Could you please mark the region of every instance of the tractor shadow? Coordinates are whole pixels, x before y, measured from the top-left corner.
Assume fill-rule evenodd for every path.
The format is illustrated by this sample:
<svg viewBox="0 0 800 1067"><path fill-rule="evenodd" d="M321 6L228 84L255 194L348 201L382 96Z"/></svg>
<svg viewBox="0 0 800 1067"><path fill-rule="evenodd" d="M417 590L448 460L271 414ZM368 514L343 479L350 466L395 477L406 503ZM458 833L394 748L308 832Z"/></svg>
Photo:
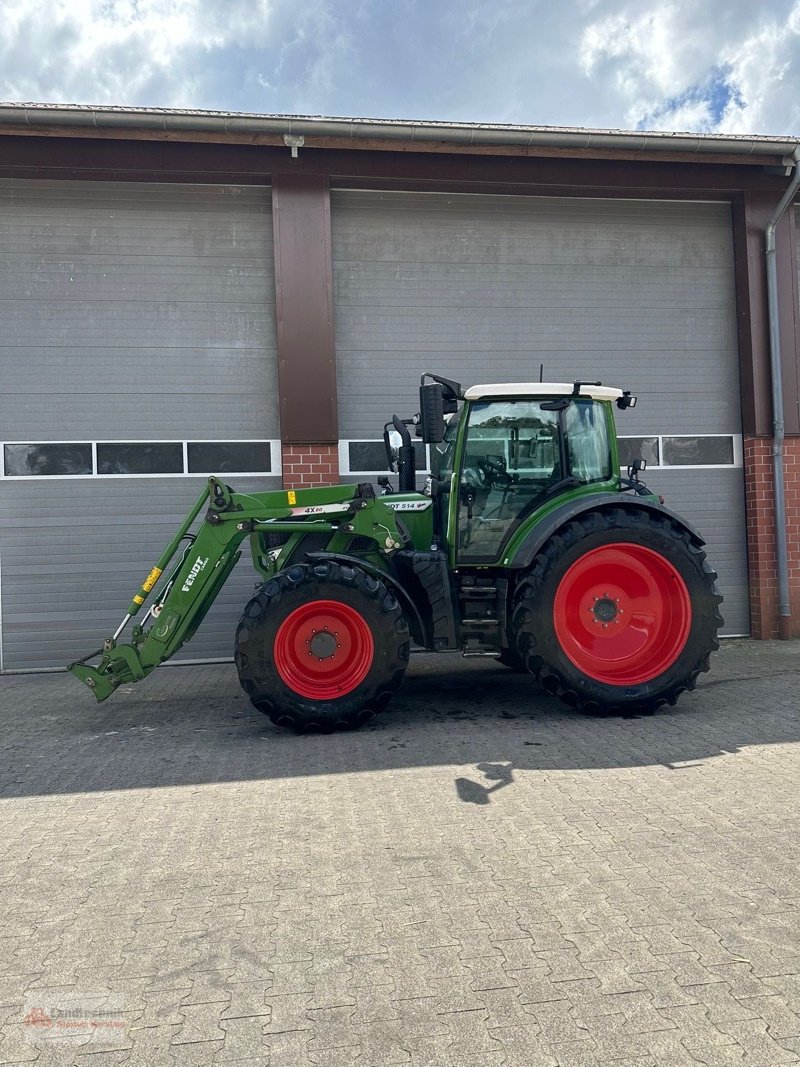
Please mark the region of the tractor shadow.
<svg viewBox="0 0 800 1067"><path fill-rule="evenodd" d="M497 793L514 787L516 772L661 766L682 775L701 762L751 746L800 742L798 687L800 680L800 642L760 642L726 641L696 691L653 716L597 719L576 714L543 692L529 676L515 674L492 659L467 659L451 655L414 655L403 686L388 710L357 732L300 737L276 728L253 709L240 689L233 665L167 666L136 686L124 687L100 706L70 675L0 676L0 727L4 731L0 762L0 797L27 796L400 770L421 767L446 767L460 799L466 804L489 805Z"/></svg>

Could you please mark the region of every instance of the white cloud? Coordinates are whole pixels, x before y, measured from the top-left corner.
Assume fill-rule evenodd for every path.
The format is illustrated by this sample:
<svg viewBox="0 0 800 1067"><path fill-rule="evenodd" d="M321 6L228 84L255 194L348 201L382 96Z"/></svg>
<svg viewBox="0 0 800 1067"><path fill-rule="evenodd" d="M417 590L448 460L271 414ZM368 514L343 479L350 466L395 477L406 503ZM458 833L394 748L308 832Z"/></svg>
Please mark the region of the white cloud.
<svg viewBox="0 0 800 1067"><path fill-rule="evenodd" d="M269 26L270 0L65 0L22 0L10 6L0 23L0 69L2 73L2 94L5 99L127 104L140 102L151 86L158 86L164 97L158 101L161 105L194 106L204 78L204 64L212 53L238 46L251 46L265 40Z"/></svg>
<svg viewBox="0 0 800 1067"><path fill-rule="evenodd" d="M647 124L649 129L661 131L681 131L708 132L715 127L714 117L708 101L699 100L689 102L682 102L673 106L669 105L659 112L653 115L651 120Z"/></svg>
<svg viewBox="0 0 800 1067"><path fill-rule="evenodd" d="M800 94L800 0L789 9L785 3L773 2L770 8L714 0L699 5L695 0L679 0L661 5L599 3L594 18L583 28L579 62L586 77L614 104L628 126L725 132L800 133L796 100Z"/></svg>
<svg viewBox="0 0 800 1067"><path fill-rule="evenodd" d="M800 4L796 4L787 20L782 23L770 22L755 32L727 48L723 53L723 59L730 69L730 81L737 91L726 107L719 124L720 131L731 133L745 133L776 124L776 132L800 132L800 108L797 103L800 89Z"/></svg>
<svg viewBox="0 0 800 1067"><path fill-rule="evenodd" d="M677 74L677 57L672 45L676 36L675 9L670 6L645 12L638 16L622 13L611 15L589 24L582 35L580 62L588 76L593 76L604 71L612 75L621 90L626 93L635 93L642 87L648 86L663 92L674 84Z"/></svg>
<svg viewBox="0 0 800 1067"><path fill-rule="evenodd" d="M0 0L0 99L373 116L800 135L800 0L693 0L492 0L313 0Z"/></svg>

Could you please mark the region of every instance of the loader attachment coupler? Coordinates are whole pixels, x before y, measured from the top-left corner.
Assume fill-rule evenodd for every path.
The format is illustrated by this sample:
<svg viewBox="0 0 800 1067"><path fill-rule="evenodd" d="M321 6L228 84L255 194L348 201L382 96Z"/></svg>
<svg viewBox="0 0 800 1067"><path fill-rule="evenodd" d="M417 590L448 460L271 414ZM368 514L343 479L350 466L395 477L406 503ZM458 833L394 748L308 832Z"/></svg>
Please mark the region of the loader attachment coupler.
<svg viewBox="0 0 800 1067"><path fill-rule="evenodd" d="M138 613L184 539L195 540L189 531L214 488L210 484L199 497L178 530L144 580L128 606L125 616L112 637L104 641L103 648L79 661L70 664L67 669L77 677L93 691L98 702L105 700L123 680L137 681L145 677L146 671L141 662L136 647L129 645L118 645L117 640L129 621ZM95 667L89 666L87 661L101 656L100 664ZM137 628L140 635L142 628ZM171 580L165 588L170 586Z"/></svg>
<svg viewBox="0 0 800 1067"><path fill-rule="evenodd" d="M106 662L107 654L102 652L101 664L96 668L80 662L71 664L67 669L86 684L93 692L99 703L108 698L121 683L122 679L115 673L110 673L111 660ZM135 650L129 646L122 645L115 647L115 658L124 662L130 670L130 681L137 681L145 677L145 673L142 667Z"/></svg>

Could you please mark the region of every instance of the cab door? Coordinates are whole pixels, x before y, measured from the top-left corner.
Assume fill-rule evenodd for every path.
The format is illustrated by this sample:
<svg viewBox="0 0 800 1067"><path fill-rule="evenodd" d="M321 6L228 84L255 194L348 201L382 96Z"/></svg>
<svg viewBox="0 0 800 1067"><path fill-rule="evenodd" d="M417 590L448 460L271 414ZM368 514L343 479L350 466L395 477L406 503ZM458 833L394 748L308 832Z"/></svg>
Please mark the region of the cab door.
<svg viewBox="0 0 800 1067"><path fill-rule="evenodd" d="M473 402L470 408L462 453L457 526L457 562L462 563L493 563L499 558L506 542L521 521L545 499L548 488L563 480L565 467L558 411L542 407L549 401L504 398Z"/></svg>

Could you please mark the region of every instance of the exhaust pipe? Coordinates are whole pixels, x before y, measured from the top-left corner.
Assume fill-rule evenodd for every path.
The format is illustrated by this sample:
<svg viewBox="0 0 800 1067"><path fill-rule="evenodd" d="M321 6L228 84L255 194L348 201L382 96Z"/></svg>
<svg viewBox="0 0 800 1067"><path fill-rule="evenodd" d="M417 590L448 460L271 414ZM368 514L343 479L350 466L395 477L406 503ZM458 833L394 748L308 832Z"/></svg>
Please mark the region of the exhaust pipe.
<svg viewBox="0 0 800 1067"><path fill-rule="evenodd" d="M411 439L410 431L403 421L395 414L392 418L392 423L395 430L401 437L402 444L398 451L398 486L399 492L416 492L416 483L415 452Z"/></svg>

